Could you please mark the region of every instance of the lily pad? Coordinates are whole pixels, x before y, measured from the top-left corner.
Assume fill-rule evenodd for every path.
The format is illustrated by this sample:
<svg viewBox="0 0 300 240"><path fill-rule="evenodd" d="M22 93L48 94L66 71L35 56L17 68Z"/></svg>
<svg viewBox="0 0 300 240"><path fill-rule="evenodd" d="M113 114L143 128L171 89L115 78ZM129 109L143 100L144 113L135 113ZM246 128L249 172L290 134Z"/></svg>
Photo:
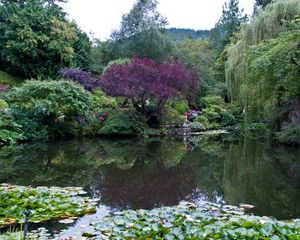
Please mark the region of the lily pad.
<svg viewBox="0 0 300 240"><path fill-rule="evenodd" d="M87 239L97 239L98 235L103 237L99 239L105 239L103 234L109 239L275 239L300 239L300 219L285 221L279 221L275 219L266 217L259 217L245 214L241 208L234 206L226 205L224 206L207 202L203 205L196 207L194 203L182 202L178 206L172 207L164 207L151 210L123 211L112 216L108 216L100 221L95 221L90 224L97 236L96 238L91 237Z"/></svg>
<svg viewBox="0 0 300 240"><path fill-rule="evenodd" d="M63 188L55 187L39 187L35 188L31 187L17 186L6 184L0 184L0 228L6 226L20 223L24 223L25 217L24 210L28 210L30 214L29 221L36 223L47 221L53 219L63 219L68 218L70 222L70 217L77 217L88 213L92 213L96 212L96 208L94 202L88 197L81 196L84 192L82 188L74 187Z"/></svg>

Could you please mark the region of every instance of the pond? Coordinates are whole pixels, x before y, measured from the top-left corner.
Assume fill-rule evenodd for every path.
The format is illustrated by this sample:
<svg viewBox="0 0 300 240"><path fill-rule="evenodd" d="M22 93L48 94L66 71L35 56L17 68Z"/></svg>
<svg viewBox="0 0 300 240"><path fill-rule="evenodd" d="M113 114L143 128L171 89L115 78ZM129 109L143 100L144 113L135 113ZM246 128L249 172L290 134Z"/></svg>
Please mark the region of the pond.
<svg viewBox="0 0 300 240"><path fill-rule="evenodd" d="M209 201L224 204L238 205L242 202L256 206L253 210L254 214L262 216L273 216L280 219L300 218L300 148L291 148L275 145L249 138L227 134L215 136L195 136L185 140L165 140L157 138L135 139L88 139L57 142L27 144L0 148L0 182L19 185L44 186L74 186L83 187L91 197L100 199L97 215L80 218L77 224L84 225L87 218L100 217L111 211L116 211L126 209L151 209L155 207L176 205L183 200L195 202ZM62 227L54 223L46 226L59 231Z"/></svg>

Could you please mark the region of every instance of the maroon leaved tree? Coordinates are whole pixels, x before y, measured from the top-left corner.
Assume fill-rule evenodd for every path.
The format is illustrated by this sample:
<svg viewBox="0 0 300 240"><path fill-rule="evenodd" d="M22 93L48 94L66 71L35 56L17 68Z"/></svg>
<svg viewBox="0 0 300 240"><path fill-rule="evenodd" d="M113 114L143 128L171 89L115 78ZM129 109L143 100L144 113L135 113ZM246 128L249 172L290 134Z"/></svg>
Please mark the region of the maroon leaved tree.
<svg viewBox="0 0 300 240"><path fill-rule="evenodd" d="M178 61L172 61L160 64L150 59L142 59L135 57L128 63L112 65L104 74L99 81L101 87L108 95L125 97L131 101L136 110L144 116L147 121L155 116L159 120L164 106L167 100L173 100L180 96L186 96L197 90L198 84L198 78L194 71L187 69L183 64Z"/></svg>
<svg viewBox="0 0 300 240"><path fill-rule="evenodd" d="M67 80L71 80L83 86L86 90L91 91L95 88L98 87L97 79L91 75L91 73L84 71L80 69L74 68L63 68L65 69L61 69L59 73L61 76L63 78Z"/></svg>

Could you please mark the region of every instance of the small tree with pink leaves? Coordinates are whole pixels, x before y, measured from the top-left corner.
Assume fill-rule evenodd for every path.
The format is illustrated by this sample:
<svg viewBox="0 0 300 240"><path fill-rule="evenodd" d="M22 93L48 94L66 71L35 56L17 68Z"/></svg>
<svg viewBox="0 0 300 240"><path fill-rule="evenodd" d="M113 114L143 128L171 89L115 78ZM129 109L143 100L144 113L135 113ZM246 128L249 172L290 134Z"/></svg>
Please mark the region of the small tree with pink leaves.
<svg viewBox="0 0 300 240"><path fill-rule="evenodd" d="M198 78L194 71L187 69L183 64L178 61L171 61L159 64L152 60L147 58L143 59L135 57L128 63L112 65L104 74L99 81L100 85L107 94L113 96L120 96L130 100L137 111L143 115L147 121L154 117L159 121L165 104L168 100L174 100L180 97L190 97L193 92L197 91L198 85Z"/></svg>

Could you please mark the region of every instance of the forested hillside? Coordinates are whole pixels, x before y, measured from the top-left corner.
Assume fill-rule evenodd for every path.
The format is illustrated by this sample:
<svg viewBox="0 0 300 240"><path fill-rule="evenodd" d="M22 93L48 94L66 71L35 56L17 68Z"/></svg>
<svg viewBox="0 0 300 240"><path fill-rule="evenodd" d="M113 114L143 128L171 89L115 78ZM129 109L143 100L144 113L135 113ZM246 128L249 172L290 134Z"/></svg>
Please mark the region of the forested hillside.
<svg viewBox="0 0 300 240"><path fill-rule="evenodd" d="M199 39L208 38L210 35L210 31L208 30L197 30L181 28L167 28L166 31L170 34L172 39L177 42L181 42L189 38L192 39Z"/></svg>

